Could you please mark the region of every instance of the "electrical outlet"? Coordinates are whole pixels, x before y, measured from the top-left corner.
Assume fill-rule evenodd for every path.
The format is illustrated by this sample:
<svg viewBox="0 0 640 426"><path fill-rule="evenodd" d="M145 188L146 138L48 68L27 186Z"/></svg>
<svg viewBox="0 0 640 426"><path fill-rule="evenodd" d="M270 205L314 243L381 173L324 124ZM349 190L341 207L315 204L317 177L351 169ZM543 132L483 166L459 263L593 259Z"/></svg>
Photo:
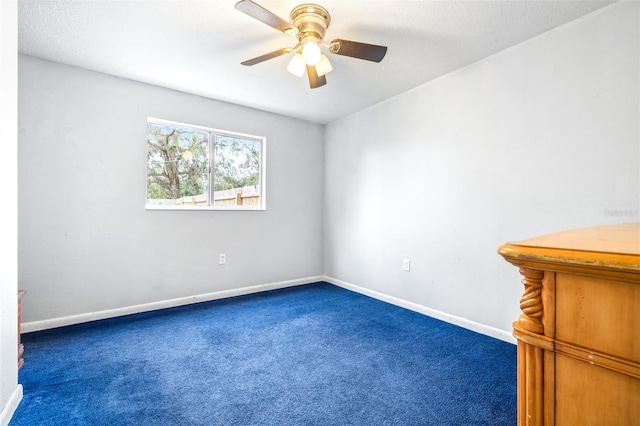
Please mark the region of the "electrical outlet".
<svg viewBox="0 0 640 426"><path fill-rule="evenodd" d="M403 270L407 272L411 271L410 270L410 260L408 259L404 259L403 262Z"/></svg>
<svg viewBox="0 0 640 426"><path fill-rule="evenodd" d="M225 265L226 263L226 254L219 254L219 264L221 265Z"/></svg>

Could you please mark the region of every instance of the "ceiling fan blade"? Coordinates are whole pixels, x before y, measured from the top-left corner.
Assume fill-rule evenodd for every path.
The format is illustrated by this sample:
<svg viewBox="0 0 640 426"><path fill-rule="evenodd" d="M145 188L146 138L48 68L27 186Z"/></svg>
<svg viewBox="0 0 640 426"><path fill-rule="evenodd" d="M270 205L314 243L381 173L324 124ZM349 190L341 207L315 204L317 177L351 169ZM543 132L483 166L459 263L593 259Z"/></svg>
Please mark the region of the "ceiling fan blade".
<svg viewBox="0 0 640 426"><path fill-rule="evenodd" d="M291 52L294 48L283 48L257 57L245 61L240 64L247 66L251 66L262 62Z"/></svg>
<svg viewBox="0 0 640 426"><path fill-rule="evenodd" d="M307 65L306 68L310 86L311 89L317 88L322 86L326 84L326 77L324 76L318 76L315 66Z"/></svg>
<svg viewBox="0 0 640 426"><path fill-rule="evenodd" d="M333 39L329 45L329 49L331 53L376 62L380 62L384 57L387 51L387 47L385 46L376 45L340 39Z"/></svg>
<svg viewBox="0 0 640 426"><path fill-rule="evenodd" d="M235 6L236 9L282 32L290 32L294 30L291 24L287 21L274 14L251 0L240 0Z"/></svg>

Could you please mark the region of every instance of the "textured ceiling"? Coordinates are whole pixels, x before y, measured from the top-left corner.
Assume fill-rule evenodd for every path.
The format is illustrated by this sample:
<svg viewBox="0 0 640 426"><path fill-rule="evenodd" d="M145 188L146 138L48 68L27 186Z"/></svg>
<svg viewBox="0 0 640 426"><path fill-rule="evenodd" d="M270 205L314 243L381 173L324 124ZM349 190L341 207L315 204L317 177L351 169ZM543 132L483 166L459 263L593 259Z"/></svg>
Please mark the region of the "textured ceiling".
<svg viewBox="0 0 640 426"><path fill-rule="evenodd" d="M19 0L19 51L25 54L126 78L320 123L330 122L399 94L449 72L538 35L612 3L608 1L581 0L437 1L316 1L330 11L332 19L324 41L340 38L388 46L388 52L381 64L329 54L334 69L327 77L327 85L311 90L305 77L299 79L286 71L289 55L248 67L240 65L242 61L296 43L294 39L236 10L234 0L188 1L51 1ZM261 5L287 21L290 10L302 1L254 0Z"/></svg>

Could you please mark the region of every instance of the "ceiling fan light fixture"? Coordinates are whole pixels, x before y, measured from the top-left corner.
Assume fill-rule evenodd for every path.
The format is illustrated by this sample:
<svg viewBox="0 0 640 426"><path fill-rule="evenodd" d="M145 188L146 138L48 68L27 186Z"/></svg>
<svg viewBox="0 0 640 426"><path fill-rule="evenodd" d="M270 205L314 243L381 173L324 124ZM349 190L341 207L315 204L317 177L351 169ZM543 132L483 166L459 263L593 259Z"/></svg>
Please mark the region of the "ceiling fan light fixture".
<svg viewBox="0 0 640 426"><path fill-rule="evenodd" d="M191 161L193 158L193 154L191 150L188 149L184 151L182 155L183 159L187 161Z"/></svg>
<svg viewBox="0 0 640 426"><path fill-rule="evenodd" d="M304 60L302 54L296 53L292 58L288 65L287 70L292 74L298 77L302 77L306 69L306 65Z"/></svg>
<svg viewBox="0 0 640 426"><path fill-rule="evenodd" d="M333 70L333 68L329 60L326 55L322 54L320 59L317 65L315 66L318 76L323 76L327 74Z"/></svg>
<svg viewBox="0 0 640 426"><path fill-rule="evenodd" d="M318 42L313 38L309 38L308 40L303 42L302 55L306 64L311 66L315 66L320 62L322 54Z"/></svg>

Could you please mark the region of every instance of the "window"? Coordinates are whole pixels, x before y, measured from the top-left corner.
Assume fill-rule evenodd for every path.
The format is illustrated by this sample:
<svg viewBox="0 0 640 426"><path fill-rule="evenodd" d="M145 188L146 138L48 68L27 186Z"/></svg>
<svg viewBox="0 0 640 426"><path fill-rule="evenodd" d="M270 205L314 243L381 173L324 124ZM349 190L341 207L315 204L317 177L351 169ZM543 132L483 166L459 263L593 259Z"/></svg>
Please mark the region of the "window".
<svg viewBox="0 0 640 426"><path fill-rule="evenodd" d="M223 131L197 126L154 119L147 119L147 194L146 209L189 210L265 210L264 178L265 138Z"/></svg>

